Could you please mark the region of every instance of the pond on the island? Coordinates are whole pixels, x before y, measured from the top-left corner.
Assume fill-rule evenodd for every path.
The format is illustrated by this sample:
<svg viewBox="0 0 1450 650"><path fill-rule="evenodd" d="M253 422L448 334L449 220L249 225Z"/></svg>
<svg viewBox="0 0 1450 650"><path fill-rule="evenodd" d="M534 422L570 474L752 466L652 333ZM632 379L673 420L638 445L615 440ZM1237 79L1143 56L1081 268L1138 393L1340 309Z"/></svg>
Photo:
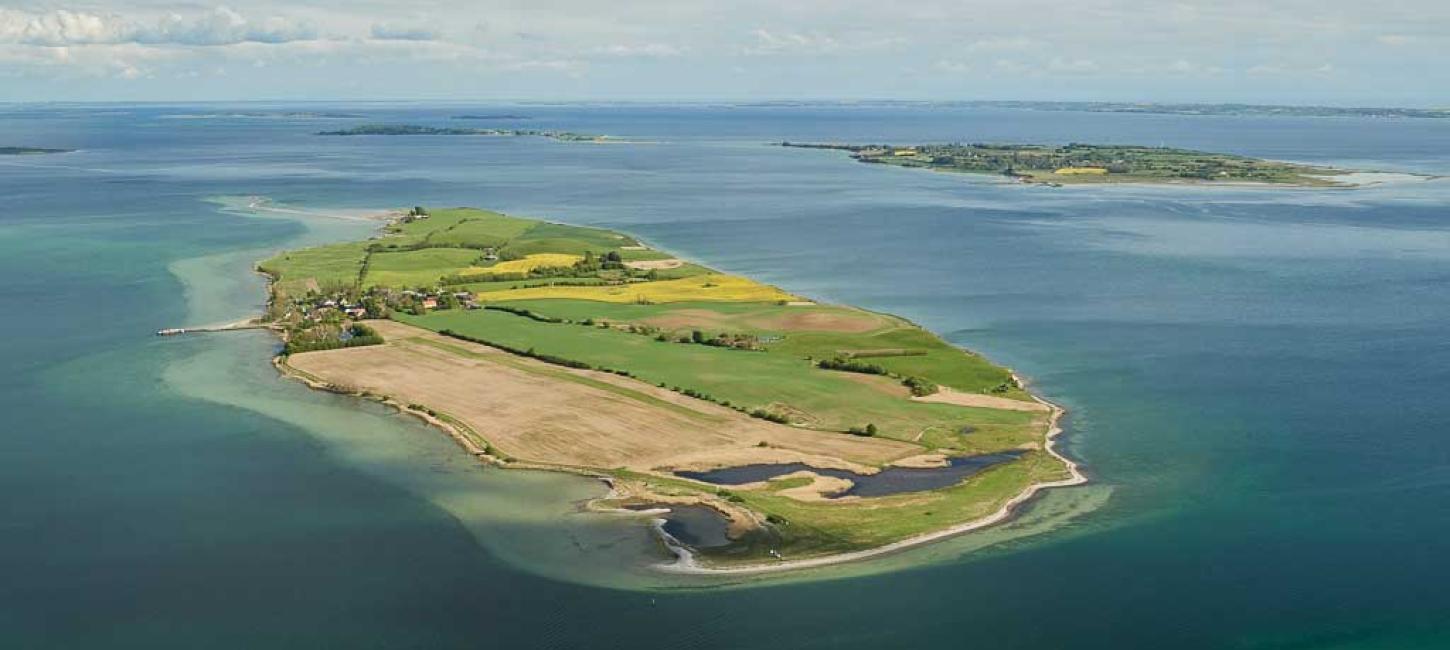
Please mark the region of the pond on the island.
<svg viewBox="0 0 1450 650"><path fill-rule="evenodd" d="M712 548L728 545L731 541L727 535L728 520L716 510L706 506L689 506L671 505L662 528L670 535L682 543L695 548Z"/></svg>
<svg viewBox="0 0 1450 650"><path fill-rule="evenodd" d="M861 474L845 470L816 468L802 463L744 465L705 471L676 471L678 476L719 485L737 485L762 481L800 471L807 471L852 481L853 487L832 497L850 496L873 497L938 489L954 485L988 468L1020 457L1024 453L1021 449L997 453L951 458L946 466L931 468L888 467L875 474Z"/></svg>
<svg viewBox="0 0 1450 650"><path fill-rule="evenodd" d="M694 548L701 549L713 548L727 545L732 542L728 536L729 519L709 506L694 505L654 504L625 505L627 510L646 511L669 510L659 515L664 521L662 526L663 530L681 543Z"/></svg>

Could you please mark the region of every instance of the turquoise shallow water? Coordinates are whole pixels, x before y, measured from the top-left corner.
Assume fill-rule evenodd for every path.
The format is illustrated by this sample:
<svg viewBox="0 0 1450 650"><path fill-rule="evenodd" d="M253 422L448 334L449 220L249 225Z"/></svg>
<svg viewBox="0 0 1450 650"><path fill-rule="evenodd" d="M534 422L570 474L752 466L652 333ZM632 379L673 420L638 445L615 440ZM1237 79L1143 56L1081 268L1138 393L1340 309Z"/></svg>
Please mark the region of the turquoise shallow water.
<svg viewBox="0 0 1450 650"><path fill-rule="evenodd" d="M0 644L9 647L790 647L1436 648L1450 645L1444 584L1450 577L1450 447L1440 415L1450 403L1447 274L1450 185L1441 180L1346 191L1179 188L1022 188L963 177L871 168L826 153L765 148L768 140L1067 140L1159 143L1427 174L1450 170L1450 125L1424 121L1148 116L902 108L522 107L541 126L633 136L650 144L597 146L507 139L316 139L334 121L170 118L216 107L56 107L0 112L0 142L83 149L64 157L1 159L0 297L13 317L0 323L6 422L0 451ZM154 328L245 317L262 299L250 262L279 247L365 235L369 209L414 204L471 205L629 230L665 248L810 295L900 313L1022 371L1040 392L1072 409L1065 445L1092 473L1092 487L1052 493L1012 525L876 563L747 588L697 590L640 569L660 554L641 523L574 512L599 486L576 477L481 470L437 433L385 409L280 381L266 361L276 343L260 332L158 340ZM376 119L430 121L478 108L364 105ZM253 195L302 213L245 210Z"/></svg>

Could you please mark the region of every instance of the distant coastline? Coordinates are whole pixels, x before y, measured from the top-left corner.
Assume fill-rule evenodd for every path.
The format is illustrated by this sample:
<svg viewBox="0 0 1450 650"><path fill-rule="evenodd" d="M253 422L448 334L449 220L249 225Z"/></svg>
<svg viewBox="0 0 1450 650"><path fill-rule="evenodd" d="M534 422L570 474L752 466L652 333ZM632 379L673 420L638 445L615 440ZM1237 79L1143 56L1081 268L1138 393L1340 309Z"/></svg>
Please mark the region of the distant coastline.
<svg viewBox="0 0 1450 650"><path fill-rule="evenodd" d="M1062 145L977 143L888 144L799 143L786 141L778 144L783 147L843 151L859 162L949 172L997 175L1019 182L1058 186L1069 184L1179 184L1188 183L1281 185L1316 187L1350 186L1335 179L1347 171L1334 168L1253 158L1246 156L1162 147L1070 143Z"/></svg>
<svg viewBox="0 0 1450 650"><path fill-rule="evenodd" d="M481 136L506 137L541 137L566 142L601 142L609 140L608 136L576 133L567 131L532 129L473 128L461 127L439 127L411 124L367 124L344 129L321 131L316 135L325 136Z"/></svg>
<svg viewBox="0 0 1450 650"><path fill-rule="evenodd" d="M15 156L22 155L41 155L65 153L70 153L76 151L72 149L48 148L15 146L0 147L0 155L11 155Z"/></svg>
<svg viewBox="0 0 1450 650"><path fill-rule="evenodd" d="M514 114L464 114L452 116L451 119L460 120L528 120L533 118L531 116Z"/></svg>

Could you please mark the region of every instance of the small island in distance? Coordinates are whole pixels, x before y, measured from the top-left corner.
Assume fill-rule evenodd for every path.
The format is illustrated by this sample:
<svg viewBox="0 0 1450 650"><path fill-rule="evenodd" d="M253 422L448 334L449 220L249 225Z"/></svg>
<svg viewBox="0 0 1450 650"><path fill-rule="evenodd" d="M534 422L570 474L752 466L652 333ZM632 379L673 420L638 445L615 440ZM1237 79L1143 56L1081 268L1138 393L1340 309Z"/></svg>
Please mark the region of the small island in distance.
<svg viewBox="0 0 1450 650"><path fill-rule="evenodd" d="M1253 183L1324 187L1342 185L1331 178L1346 172L1336 169L1234 155L1172 148L1123 145L1100 145L1073 143L1065 145L957 143L912 145L805 143L780 142L783 147L848 151L859 162L955 172L1003 175L1021 182L1054 185L1096 183L1181 183L1192 182Z"/></svg>
<svg viewBox="0 0 1450 650"><path fill-rule="evenodd" d="M1345 117L1409 118L1450 119L1450 108L1298 106L1255 104L1234 104L1169 103L1008 101L972 102L979 106L1029 110L1194 115L1239 116Z"/></svg>
<svg viewBox="0 0 1450 650"><path fill-rule="evenodd" d="M69 153L75 151L71 149L47 148L14 146L0 146L0 155L41 155L48 154Z"/></svg>
<svg viewBox="0 0 1450 650"><path fill-rule="evenodd" d="M463 120L526 120L533 119L529 116L514 114L464 114L454 116L450 119Z"/></svg>
<svg viewBox="0 0 1450 650"><path fill-rule="evenodd" d="M368 124L345 129L322 131L317 135L332 136L491 136L514 137L534 136L569 142L597 142L606 140L608 136L575 133L566 131L531 129L472 128L458 127L438 127L408 124Z"/></svg>

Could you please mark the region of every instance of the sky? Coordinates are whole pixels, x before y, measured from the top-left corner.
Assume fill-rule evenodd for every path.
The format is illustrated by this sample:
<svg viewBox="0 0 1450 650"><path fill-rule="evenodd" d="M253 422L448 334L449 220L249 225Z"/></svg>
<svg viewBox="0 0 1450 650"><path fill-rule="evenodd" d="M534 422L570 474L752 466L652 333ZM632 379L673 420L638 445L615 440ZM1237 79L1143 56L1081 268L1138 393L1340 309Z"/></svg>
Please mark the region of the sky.
<svg viewBox="0 0 1450 650"><path fill-rule="evenodd" d="M710 101L810 100L1049 100L1207 102L1450 107L1450 3L1445 0L1226 0L1174 2L1170 0L837 0L410 0L407 4L374 0L234 0L226 4L198 4L173 0L0 0L0 101L423 100Z"/></svg>

